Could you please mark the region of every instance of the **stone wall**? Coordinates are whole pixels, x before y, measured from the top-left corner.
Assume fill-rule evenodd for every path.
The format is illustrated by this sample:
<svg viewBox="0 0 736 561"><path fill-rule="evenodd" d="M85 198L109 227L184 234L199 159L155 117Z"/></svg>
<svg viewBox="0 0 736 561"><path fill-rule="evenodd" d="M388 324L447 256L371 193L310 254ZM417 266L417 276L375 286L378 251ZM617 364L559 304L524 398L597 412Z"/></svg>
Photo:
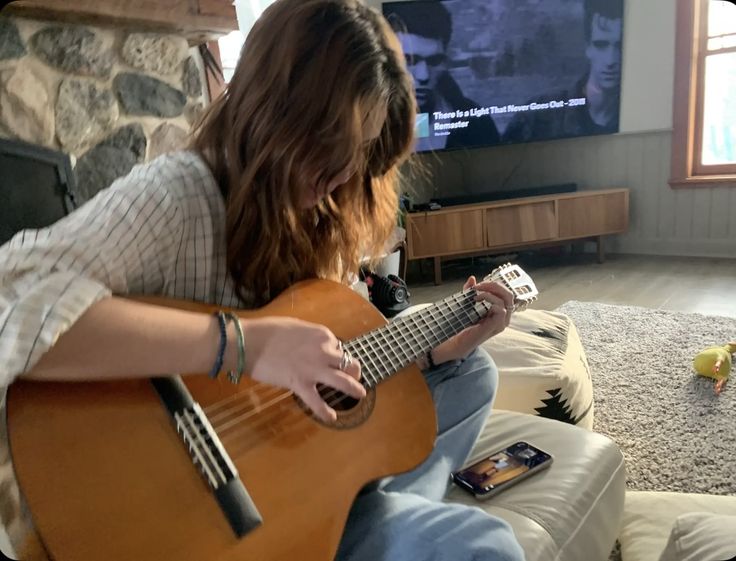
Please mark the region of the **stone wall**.
<svg viewBox="0 0 736 561"><path fill-rule="evenodd" d="M150 160L163 153L182 146L195 119L201 112L205 102L201 65L196 49L190 49L185 39L177 36L91 26L78 26L16 18L0 17L0 136L22 140L69 153L74 161L80 200L84 201L111 184L114 179L128 173L136 163Z"/></svg>

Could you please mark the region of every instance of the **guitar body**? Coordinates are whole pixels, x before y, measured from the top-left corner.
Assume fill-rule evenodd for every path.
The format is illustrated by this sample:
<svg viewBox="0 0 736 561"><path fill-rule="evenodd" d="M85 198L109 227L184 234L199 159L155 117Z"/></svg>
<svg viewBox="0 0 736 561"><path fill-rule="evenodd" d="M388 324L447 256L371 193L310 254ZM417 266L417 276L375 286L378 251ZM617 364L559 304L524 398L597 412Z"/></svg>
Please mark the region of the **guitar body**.
<svg viewBox="0 0 736 561"><path fill-rule="evenodd" d="M352 502L364 484L384 476L410 470L428 456L434 444L436 421L432 399L420 371L414 365L376 386L374 397L341 414L337 426L325 426L311 417L286 391L247 380L233 386L224 375L214 381L203 375L182 378L195 401L202 406L264 521L261 525L238 539L179 435L166 408L149 380L95 383L16 382L8 393L8 417L11 451L16 473L42 541L54 561L264 561L279 560L328 561L334 558ZM378 310L348 288L328 281L307 281L292 288L264 308L239 314L244 317L290 316L326 325L341 339L348 340L387 323ZM214 309L196 304L159 300L162 304L206 311Z"/></svg>

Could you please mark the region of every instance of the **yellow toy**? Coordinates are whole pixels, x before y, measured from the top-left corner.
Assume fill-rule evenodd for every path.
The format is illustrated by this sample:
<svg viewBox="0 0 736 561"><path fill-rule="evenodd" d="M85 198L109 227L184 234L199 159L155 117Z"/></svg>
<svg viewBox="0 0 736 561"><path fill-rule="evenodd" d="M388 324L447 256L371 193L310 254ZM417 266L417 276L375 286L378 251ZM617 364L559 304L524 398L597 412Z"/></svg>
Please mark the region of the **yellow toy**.
<svg viewBox="0 0 736 561"><path fill-rule="evenodd" d="M707 348L698 354L694 359L693 366L697 373L703 376L712 378L716 380L715 389L715 394L720 394L730 374L733 360L732 356L736 351L736 343L732 343L722 346L716 346Z"/></svg>

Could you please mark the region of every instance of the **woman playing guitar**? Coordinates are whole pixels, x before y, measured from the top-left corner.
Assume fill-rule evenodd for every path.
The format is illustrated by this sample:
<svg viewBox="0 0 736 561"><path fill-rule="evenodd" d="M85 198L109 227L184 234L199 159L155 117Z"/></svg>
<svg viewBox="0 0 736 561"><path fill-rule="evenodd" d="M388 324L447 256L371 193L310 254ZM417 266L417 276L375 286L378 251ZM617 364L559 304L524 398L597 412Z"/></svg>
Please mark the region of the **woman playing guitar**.
<svg viewBox="0 0 736 561"><path fill-rule="evenodd" d="M163 296L226 308L253 309L267 304L293 284L312 277L347 283L357 271L362 254L379 255L395 223L400 166L412 151L415 109L412 83L397 39L381 16L357 0L279 0L266 10L249 34L228 90L213 103L193 134L190 148L137 167L62 221L45 230L20 232L0 250L0 380L6 387L18 380L52 382L104 381L162 376L172 372L232 375L291 390L319 421L330 423L337 414L317 388L328 387L358 399L366 395L360 360L345 350L331 330L318 323L278 315L244 319L129 300L128 295ZM524 556L508 524L474 508L442 502L450 470L461 467L489 414L497 382L496 366L477 345L507 327L513 305L513 294L498 282L477 283L471 276L464 288L475 287L477 299L491 305L487 316L432 349L419 360L435 403L438 431L432 455L413 471L379 481L356 497L336 557L347 560L521 560ZM25 504L15 510L19 490L9 468L2 486L3 521L19 558L32 529ZM330 485L331 474L313 484Z"/></svg>

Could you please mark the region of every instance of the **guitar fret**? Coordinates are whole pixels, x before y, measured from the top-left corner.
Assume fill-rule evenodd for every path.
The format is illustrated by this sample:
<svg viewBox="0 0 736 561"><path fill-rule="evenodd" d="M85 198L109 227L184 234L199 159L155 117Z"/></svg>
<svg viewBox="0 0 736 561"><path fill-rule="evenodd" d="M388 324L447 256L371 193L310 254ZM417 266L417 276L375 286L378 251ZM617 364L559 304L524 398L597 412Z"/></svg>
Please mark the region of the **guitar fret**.
<svg viewBox="0 0 736 561"><path fill-rule="evenodd" d="M400 329L407 324L403 321L399 324L393 325L394 329L403 340L401 343L402 350L409 346L410 353L405 352L408 361L416 360L416 357L421 354L421 346L418 353L416 349L418 342L415 338L413 331L409 331L405 329Z"/></svg>
<svg viewBox="0 0 736 561"><path fill-rule="evenodd" d="M478 310L478 306L483 306L483 302L474 302L473 307L468 310L468 321L472 323L479 321L484 317ZM474 317L470 314L474 314Z"/></svg>
<svg viewBox="0 0 736 561"><path fill-rule="evenodd" d="M364 337L363 340L364 345L368 347L367 355L373 364L374 368L373 373L376 384L384 379L382 374L383 366L378 356L378 352L368 337Z"/></svg>
<svg viewBox="0 0 736 561"><path fill-rule="evenodd" d="M396 331L398 331L399 335L401 334L400 326L398 325L389 324L387 327L387 333L392 337L398 348L404 356L403 360L395 350L394 351L401 366L411 361L412 359L411 355L405 350L407 341L406 342L406 338L402 343L397 337Z"/></svg>
<svg viewBox="0 0 736 561"><path fill-rule="evenodd" d="M448 335L442 322L443 321L438 321L436 322L438 326L442 331L445 336L445 337L449 339L452 335L452 332ZM436 307L436 309L439 314L441 319L444 320L445 316L441 306ZM434 312L433 315L433 319L437 319L434 316Z"/></svg>
<svg viewBox="0 0 736 561"><path fill-rule="evenodd" d="M391 376L416 360L430 350L485 317L490 309L486 301L476 301L477 291L472 288L448 297L430 306L391 322L383 327L375 329L353 340L350 348L355 349L356 355L361 361L367 385L373 386ZM504 265L492 273L487 279L502 283L514 293L515 307L522 308L535 299L538 293L532 280L518 266Z"/></svg>
<svg viewBox="0 0 736 561"><path fill-rule="evenodd" d="M441 338L437 336L437 335L428 320L427 315L431 318L434 317L430 311L428 314L423 314L420 317L424 323L429 332L432 336L431 344L430 348L432 348L440 342Z"/></svg>
<svg viewBox="0 0 736 561"><path fill-rule="evenodd" d="M381 359L379 355L379 350L382 351L382 346L378 345L378 350L371 344L369 345L374 354L375 361L378 363L379 368L377 372L382 382L390 373L390 369L386 367L385 363ZM377 334L377 331L367 333L366 337L369 341L369 343L380 343L376 338Z"/></svg>
<svg viewBox="0 0 736 561"><path fill-rule="evenodd" d="M368 365L364 363L364 358L366 358L372 362L373 362L368 352L365 351L365 346L361 337L354 340L355 344L360 347L360 351L356 354L359 360L361 360L363 377L368 376L371 378L372 385L377 385L378 381L369 368L367 368ZM375 366L375 363L372 365Z"/></svg>
<svg viewBox="0 0 736 561"><path fill-rule="evenodd" d="M472 319L468 311L464 306L460 308L455 308L451 310L453 314L459 321L463 329L468 326L475 322ZM470 310L475 310L474 295L474 291L467 296L463 295L466 305L473 301L473 306ZM465 312L464 317L458 313L460 311ZM457 303L462 304L462 301ZM459 300L461 297L456 298Z"/></svg>
<svg viewBox="0 0 736 561"><path fill-rule="evenodd" d="M424 330L419 324L419 320L420 318L424 322L426 327L426 319L422 316L419 315L419 319L413 319L417 326L419 331L426 340L428 344L426 348L422 351L425 353L427 352L435 346L436 342L433 342L427 335Z"/></svg>
<svg viewBox="0 0 736 561"><path fill-rule="evenodd" d="M463 312L460 316L460 320L464 327L476 322L475 321L470 314L475 311L478 304L475 299L477 293L474 289L473 291L463 295L462 304L458 309L458 312Z"/></svg>
<svg viewBox="0 0 736 561"><path fill-rule="evenodd" d="M390 340L388 335L392 335L391 330L389 325L386 330L382 332L383 338L386 343L384 348L393 353L397 360L397 364L394 364L394 360L389 356L387 357L391 363L391 368L397 370L401 370L401 358L398 353L394 347L394 343L396 342L396 339Z"/></svg>
<svg viewBox="0 0 736 561"><path fill-rule="evenodd" d="M481 320L484 316L479 314L477 310L478 306L482 306L482 303L475 302L475 290L472 296L466 296L466 305L461 309L464 313L464 319L461 320L463 324L464 328L477 322ZM472 317L474 313L475 317Z"/></svg>
<svg viewBox="0 0 736 561"><path fill-rule="evenodd" d="M414 316L410 316L406 318L406 323L412 322L414 327L414 332L418 332L426 339L427 343L430 343L429 339L423 332L420 328L418 322ZM424 353L423 347L420 345L420 354ZM416 342L419 343L419 341Z"/></svg>

